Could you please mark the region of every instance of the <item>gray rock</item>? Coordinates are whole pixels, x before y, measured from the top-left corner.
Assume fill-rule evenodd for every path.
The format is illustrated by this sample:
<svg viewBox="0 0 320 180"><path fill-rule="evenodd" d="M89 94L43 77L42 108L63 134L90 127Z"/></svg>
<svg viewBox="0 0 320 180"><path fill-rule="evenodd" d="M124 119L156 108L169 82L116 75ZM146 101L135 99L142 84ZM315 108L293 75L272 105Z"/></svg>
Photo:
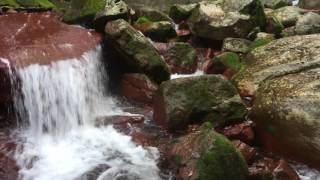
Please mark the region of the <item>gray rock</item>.
<svg viewBox="0 0 320 180"><path fill-rule="evenodd" d="M250 48L251 41L245 39L237 38L226 38L225 40L224 38L223 44L222 51L226 52L227 51L239 53L247 53L249 50L249 46Z"/></svg>
<svg viewBox="0 0 320 180"><path fill-rule="evenodd" d="M275 39L275 35L270 33L269 33L262 32L258 33L255 40L271 40L271 41Z"/></svg>
<svg viewBox="0 0 320 180"><path fill-rule="evenodd" d="M296 23L299 17L302 13L303 12L302 9L299 8L294 6L287 6L285 7L284 7L277 9L273 11L267 15L268 19L271 18L276 18L280 23L286 27L290 26L294 26Z"/></svg>
<svg viewBox="0 0 320 180"><path fill-rule="evenodd" d="M235 81L239 90L244 94L251 95L255 95L255 99L251 117L256 121L260 133L264 134L262 141L266 146L272 150L276 150L280 152L312 165L320 166L320 118L320 80L320 34L313 35L294 36L273 41L269 44L263 47L256 49L247 56L248 63L245 71L238 75Z"/></svg>
<svg viewBox="0 0 320 180"><path fill-rule="evenodd" d="M150 22L139 24L135 24L134 27L139 30L145 35L155 41L162 42L167 42L168 40L173 38L177 36L176 32L172 23L167 21L160 21L156 22Z"/></svg>
<svg viewBox="0 0 320 180"><path fill-rule="evenodd" d="M307 9L319 9L320 7L320 1L316 0L299 0L299 7Z"/></svg>
<svg viewBox="0 0 320 180"><path fill-rule="evenodd" d="M135 15L137 18L141 17L145 17L151 21L153 22L162 21L167 21L171 22L172 20L167 14L162 12L159 10L153 8L147 7L142 7L135 10Z"/></svg>
<svg viewBox="0 0 320 180"><path fill-rule="evenodd" d="M320 15L312 12L309 12L300 17L299 18L296 24L295 29L295 34L302 35L311 34L320 33Z"/></svg>
<svg viewBox="0 0 320 180"><path fill-rule="evenodd" d="M268 8L275 9L280 8L286 6L291 6L292 4L292 0L261 0L261 1L264 5L264 6Z"/></svg>
<svg viewBox="0 0 320 180"><path fill-rule="evenodd" d="M180 22L184 20L188 19L194 9L196 8L197 4L193 3L195 4L176 4L171 7L169 12L169 16L176 22Z"/></svg>
<svg viewBox="0 0 320 180"><path fill-rule="evenodd" d="M263 6L259 0L244 0L240 1L236 0L225 0L221 1L206 1L199 3L197 7L193 11L191 15L188 20L189 25L193 34L200 37L215 40L222 40L228 37L232 37L245 38L255 27L259 26L263 27L265 24L265 16L263 10Z"/></svg>

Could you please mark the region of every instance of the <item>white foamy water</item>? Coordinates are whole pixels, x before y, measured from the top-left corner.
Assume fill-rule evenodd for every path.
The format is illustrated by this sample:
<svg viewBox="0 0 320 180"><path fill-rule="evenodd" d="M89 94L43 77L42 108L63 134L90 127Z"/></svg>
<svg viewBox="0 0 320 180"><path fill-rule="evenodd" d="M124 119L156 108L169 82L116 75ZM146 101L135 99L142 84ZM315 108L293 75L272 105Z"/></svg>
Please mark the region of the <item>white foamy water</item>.
<svg viewBox="0 0 320 180"><path fill-rule="evenodd" d="M309 168L308 166L304 165L293 165L291 166L295 169L299 176L301 180L320 180L320 172L318 170Z"/></svg>
<svg viewBox="0 0 320 180"><path fill-rule="evenodd" d="M72 59L55 62L49 65L33 65L15 70L22 90L16 91L22 93L22 98L16 93L15 107L22 121L21 128L18 133L20 143L16 155L16 160L21 169L19 173L22 180L68 180L79 179L83 180L90 179L86 174L100 167L104 167L96 178L100 180L106 180L127 179L156 180L160 179L157 165L158 153L155 148L144 149L132 142L131 138L118 132L112 127L104 127L100 128L94 127L95 117L124 114L106 90L107 80L106 72L101 61L101 47L87 53L78 59Z"/></svg>
<svg viewBox="0 0 320 180"><path fill-rule="evenodd" d="M188 77L199 76L204 75L204 72L200 70L197 70L195 73L191 74L172 74L170 78L171 79L183 78Z"/></svg>

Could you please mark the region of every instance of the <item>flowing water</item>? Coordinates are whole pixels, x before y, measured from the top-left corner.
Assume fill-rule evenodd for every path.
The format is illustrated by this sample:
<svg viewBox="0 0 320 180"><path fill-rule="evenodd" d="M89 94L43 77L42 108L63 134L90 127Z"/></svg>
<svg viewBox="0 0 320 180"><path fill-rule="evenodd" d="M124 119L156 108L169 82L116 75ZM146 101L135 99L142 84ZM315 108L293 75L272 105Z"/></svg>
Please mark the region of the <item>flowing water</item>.
<svg viewBox="0 0 320 180"><path fill-rule="evenodd" d="M20 178L24 180L68 180L79 179L84 180L88 179L109 180L123 179L134 180L159 180L159 170L157 166L158 152L155 148L143 148L133 143L129 137L118 132L111 126L98 128L94 126L95 118L103 116L125 114L117 105L114 99L109 95L106 87L107 83L106 71L101 61L101 47L84 54L79 59L71 59L54 62L49 65L31 65L23 68L15 69L13 80L18 79L20 88L15 91L15 108L20 119L19 128L17 132L18 146L15 158L21 169L19 173ZM90 172L98 172L98 175L90 176Z"/></svg>

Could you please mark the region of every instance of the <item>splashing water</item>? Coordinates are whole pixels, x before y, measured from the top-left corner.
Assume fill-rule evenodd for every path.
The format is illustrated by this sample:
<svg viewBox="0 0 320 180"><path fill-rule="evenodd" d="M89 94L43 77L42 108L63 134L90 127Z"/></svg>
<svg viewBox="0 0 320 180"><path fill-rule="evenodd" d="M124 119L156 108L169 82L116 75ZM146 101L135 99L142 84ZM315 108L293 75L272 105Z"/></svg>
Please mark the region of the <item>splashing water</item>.
<svg viewBox="0 0 320 180"><path fill-rule="evenodd" d="M101 47L84 54L81 58L64 60L45 65L32 65L15 70L21 86L18 92L23 96L15 95L15 108L22 121L21 128L18 133L20 144L16 153L16 160L21 169L19 173L21 179L26 180L68 180L79 179L83 180L90 179L86 174L100 167L104 167L103 171L95 177L100 180L128 179L155 180L159 179L159 170L157 166L158 152L156 148L143 149L132 142L130 137L120 134L112 126L98 128L93 126L95 119L100 116L125 114L105 90L107 76L104 67L100 60Z"/></svg>

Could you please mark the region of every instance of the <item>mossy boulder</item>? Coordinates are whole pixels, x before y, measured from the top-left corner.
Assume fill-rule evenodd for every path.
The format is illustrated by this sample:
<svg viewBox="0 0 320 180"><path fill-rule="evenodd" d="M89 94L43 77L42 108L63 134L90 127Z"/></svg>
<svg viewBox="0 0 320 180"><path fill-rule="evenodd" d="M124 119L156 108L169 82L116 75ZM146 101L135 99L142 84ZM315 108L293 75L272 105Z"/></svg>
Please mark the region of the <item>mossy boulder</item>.
<svg viewBox="0 0 320 180"><path fill-rule="evenodd" d="M320 145L319 141L320 135L320 121L319 117L320 99L319 77L320 71L320 34L315 35L295 36L275 40L267 45L254 49L247 57L247 69L238 75L235 81L239 90L244 94L255 96L255 99L251 115L257 124L262 143L267 147L274 151L280 152L297 160L303 161L308 164L320 167Z"/></svg>
<svg viewBox="0 0 320 180"><path fill-rule="evenodd" d="M170 71L167 65L164 60L159 54L153 45L150 39L146 38L143 34L132 27L129 23L122 19L117 20L108 22L105 29L106 37L117 51L122 56L124 60L123 64L128 67L132 72L143 73L147 74L149 77L159 83L166 80L170 79Z"/></svg>
<svg viewBox="0 0 320 180"><path fill-rule="evenodd" d="M174 164L179 167L179 171L189 171L185 173L180 173L180 179L187 180L191 179L204 180L221 180L225 179L232 180L246 180L248 177L248 168L245 161L243 157L229 140L223 136L217 133L213 129L211 124L205 123L197 131L181 137L177 139L175 144L173 144L170 150L169 155Z"/></svg>
<svg viewBox="0 0 320 180"><path fill-rule="evenodd" d="M105 6L104 10L97 12L95 16L94 21L95 29L100 32L104 32L104 28L108 21L114 20L122 18L123 19L128 19L128 18L130 14L131 10L128 6L124 1L120 0L120 1L109 3Z"/></svg>
<svg viewBox="0 0 320 180"><path fill-rule="evenodd" d="M299 8L294 6L286 6L275 10L270 13L267 14L267 18L270 19L275 19L285 27L294 26L297 21L299 17L302 13L303 12L302 9Z"/></svg>
<svg viewBox="0 0 320 180"><path fill-rule="evenodd" d="M237 38L225 38L223 42L222 51L227 52L243 53L247 53L249 51L249 47L251 43L251 41L245 39Z"/></svg>
<svg viewBox="0 0 320 180"><path fill-rule="evenodd" d="M153 22L162 21L167 21L171 22L172 20L167 14L163 12L153 8L149 7L140 7L142 8L135 9L135 15L136 19L140 17L145 17L151 21Z"/></svg>
<svg viewBox="0 0 320 180"><path fill-rule="evenodd" d="M169 12L169 16L176 22L178 23L184 20L187 20L191 14L194 9L196 8L197 4L193 3L195 4L176 4L171 7Z"/></svg>
<svg viewBox="0 0 320 180"><path fill-rule="evenodd" d="M223 52L223 53L217 56L212 59L214 65L213 66L210 70L211 73L218 74L222 74L227 70L229 70L235 73L243 69L244 68L244 64L241 60L238 54L237 54L233 52Z"/></svg>
<svg viewBox="0 0 320 180"><path fill-rule="evenodd" d="M203 75L203 76L180 78L167 81L162 83L156 95L154 106L154 118L157 123L172 131L185 128L189 124L204 121L210 121L216 125L226 124L232 122L242 120L246 112L246 109L234 86L222 76L218 75Z"/></svg>
<svg viewBox="0 0 320 180"><path fill-rule="evenodd" d="M258 0L244 0L240 1L228 0L224 0L222 1L206 1L199 3L192 13L188 20L189 25L193 34L199 37L205 38L213 40L222 40L228 37L243 38L247 37L250 32L256 27L260 27L263 29L266 21L265 16L261 2Z"/></svg>
<svg viewBox="0 0 320 180"><path fill-rule="evenodd" d="M56 9L56 6L48 0L1 0L0 3L0 8L6 7L7 8L13 8L26 9L31 8L48 9Z"/></svg>
<svg viewBox="0 0 320 180"><path fill-rule="evenodd" d="M261 0L261 1L264 5L265 7L269 8L276 9L286 6L291 6L292 4L292 0Z"/></svg>
<svg viewBox="0 0 320 180"><path fill-rule="evenodd" d="M139 30L146 36L150 38L155 41L162 42L166 42L171 39L177 36L177 34L172 23L167 21L163 21L151 22L152 21L147 22L139 23L139 20L138 23L135 24L134 27Z"/></svg>
<svg viewBox="0 0 320 180"><path fill-rule="evenodd" d="M80 23L84 24L88 26L93 26L93 20L97 12L103 11L106 6L106 5L114 3L114 0L71 0L66 7L65 12L64 21L71 23Z"/></svg>
<svg viewBox="0 0 320 180"><path fill-rule="evenodd" d="M197 65L197 53L196 51L190 44L181 42L174 42L176 43L171 43L168 45L169 47L167 51L164 56L166 61L169 65L172 72L173 73L175 73L186 74L195 72Z"/></svg>

